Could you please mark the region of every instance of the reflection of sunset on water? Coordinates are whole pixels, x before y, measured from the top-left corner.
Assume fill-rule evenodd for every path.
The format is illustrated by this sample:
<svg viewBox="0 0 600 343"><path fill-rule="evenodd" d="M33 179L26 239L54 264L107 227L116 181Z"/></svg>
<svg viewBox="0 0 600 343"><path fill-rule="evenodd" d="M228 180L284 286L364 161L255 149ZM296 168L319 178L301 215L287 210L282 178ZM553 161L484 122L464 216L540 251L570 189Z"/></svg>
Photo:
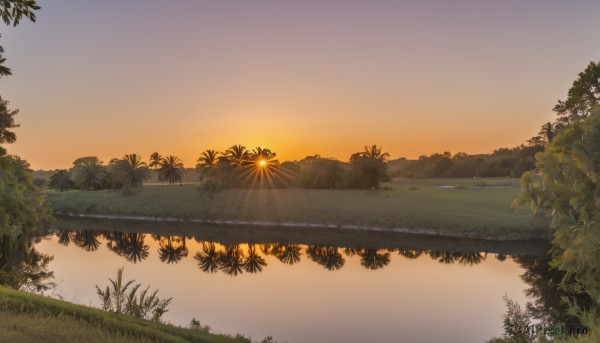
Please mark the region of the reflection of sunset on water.
<svg viewBox="0 0 600 343"><path fill-rule="evenodd" d="M148 284L160 290L161 295L175 298L165 319L176 324L187 324L193 316L221 332L241 332L257 337L271 335L293 342L340 340L351 342L364 342L374 330L383 341L396 337L398 329L408 334L419 331L419 337L435 341L443 338L434 332L422 333L431 322L452 329L456 337L486 339L489 333L500 333L501 316L504 310L503 295L507 294L523 303L525 286L518 277L524 270L509 257L476 252L469 253L402 249L379 249L349 248L326 245L280 244L228 244L198 240L192 237L101 231L66 232L62 231L37 245L38 250L56 256L49 267L55 272L59 295L83 304L97 303L94 285L103 283L121 266L125 266L125 278ZM250 318L242 311L230 311L231 306L253 310ZM300 328L298 323L311 326L310 331ZM363 316L368 316L371 320L364 323ZM398 309L411 308L409 312Z"/></svg>

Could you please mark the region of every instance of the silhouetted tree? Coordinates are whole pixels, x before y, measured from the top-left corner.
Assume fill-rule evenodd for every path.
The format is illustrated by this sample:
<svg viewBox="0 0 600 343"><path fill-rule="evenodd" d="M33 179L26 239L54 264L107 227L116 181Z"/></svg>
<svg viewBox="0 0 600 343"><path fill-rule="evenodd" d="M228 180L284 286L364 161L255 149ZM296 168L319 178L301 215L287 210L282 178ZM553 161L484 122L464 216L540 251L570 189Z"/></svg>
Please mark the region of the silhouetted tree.
<svg viewBox="0 0 600 343"><path fill-rule="evenodd" d="M162 182L167 182L169 185L173 185L178 182L181 186L183 177L183 171L182 171L184 167L182 162L177 156L170 155L162 160L161 166L159 170L159 180Z"/></svg>

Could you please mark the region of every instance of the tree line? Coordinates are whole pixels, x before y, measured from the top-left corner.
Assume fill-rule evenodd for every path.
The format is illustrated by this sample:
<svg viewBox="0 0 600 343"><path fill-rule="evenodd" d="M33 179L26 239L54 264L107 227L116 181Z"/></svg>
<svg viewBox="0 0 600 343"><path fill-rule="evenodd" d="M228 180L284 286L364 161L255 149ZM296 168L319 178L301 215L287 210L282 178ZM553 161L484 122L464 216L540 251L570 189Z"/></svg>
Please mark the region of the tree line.
<svg viewBox="0 0 600 343"><path fill-rule="evenodd" d="M318 155L308 157L299 161L288 161L280 163L275 152L267 148L258 147L250 151L244 145L234 145L224 151L208 150L201 153L195 168L199 181L203 182L202 187L209 190L219 190L229 188L243 188L258 187L287 188L291 187L340 189L345 188L378 188L382 182L390 180L387 171L387 159L390 155L377 145L365 146L363 151L352 154L349 161L345 163L331 158L323 158ZM115 158L106 165L95 156L82 157L74 161L70 169L56 171L49 179L48 187L62 191L73 189L87 190L120 189L127 191L141 188L150 177L152 173L156 173L160 182L167 185L181 185L185 171L183 163L179 157L172 155L163 157L156 152L150 155L147 163L139 154L128 154L119 159Z"/></svg>

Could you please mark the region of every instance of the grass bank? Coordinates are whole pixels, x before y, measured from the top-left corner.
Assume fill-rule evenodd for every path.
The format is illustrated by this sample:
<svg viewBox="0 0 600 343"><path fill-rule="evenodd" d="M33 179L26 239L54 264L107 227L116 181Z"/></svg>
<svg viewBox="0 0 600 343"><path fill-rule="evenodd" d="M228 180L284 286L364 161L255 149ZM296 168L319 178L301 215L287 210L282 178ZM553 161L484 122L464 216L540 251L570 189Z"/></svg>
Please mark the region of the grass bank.
<svg viewBox="0 0 600 343"><path fill-rule="evenodd" d="M515 213L510 207L510 203L519 193L517 181L504 178L482 179L444 179L396 180L385 184L383 190L315 190L293 189L231 189L216 193L198 190L198 185L170 186L147 186L131 196L123 196L120 190L47 192L47 200L55 211L76 214L98 214L191 219L206 221L240 221L252 223L268 222L278 224L290 223L387 229L408 232L488 239L519 239L548 238L547 222L538 218L533 218L526 209Z"/></svg>
<svg viewBox="0 0 600 343"><path fill-rule="evenodd" d="M103 311L50 298L0 287L0 342L134 342L244 342L248 341L224 336L147 321Z"/></svg>

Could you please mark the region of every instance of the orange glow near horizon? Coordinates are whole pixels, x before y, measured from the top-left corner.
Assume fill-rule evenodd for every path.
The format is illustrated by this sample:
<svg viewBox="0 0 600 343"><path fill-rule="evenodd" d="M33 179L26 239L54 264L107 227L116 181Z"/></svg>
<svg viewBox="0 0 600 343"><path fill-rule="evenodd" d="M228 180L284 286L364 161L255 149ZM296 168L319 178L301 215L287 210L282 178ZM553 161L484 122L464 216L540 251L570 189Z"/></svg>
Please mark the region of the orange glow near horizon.
<svg viewBox="0 0 600 343"><path fill-rule="evenodd" d="M143 7L133 2L81 2L74 6L61 2L49 4L39 11L37 23L24 22L16 28L6 27L2 34L3 55L14 75L2 78L0 93L13 109L19 109L16 144L2 146L31 163L32 169L68 169L76 158L95 155L107 164L110 159L134 152L148 158L152 152L181 157L186 167L193 167L201 152L210 149L222 151L237 143L252 149L259 146L275 151L280 161L297 160L316 154L345 161L365 145L378 144L394 158L411 158L443 152L488 153L500 147L515 147L538 133L541 124L556 119L552 110L558 99L564 99L577 74L600 55L600 45L589 44L600 29L597 17L600 3L575 6L559 2L542 5L501 2L471 2L429 5L400 2L369 3L321 2L250 3L244 2L188 2L166 8L158 1L145 1ZM568 48L557 51L556 40L568 41Z"/></svg>

